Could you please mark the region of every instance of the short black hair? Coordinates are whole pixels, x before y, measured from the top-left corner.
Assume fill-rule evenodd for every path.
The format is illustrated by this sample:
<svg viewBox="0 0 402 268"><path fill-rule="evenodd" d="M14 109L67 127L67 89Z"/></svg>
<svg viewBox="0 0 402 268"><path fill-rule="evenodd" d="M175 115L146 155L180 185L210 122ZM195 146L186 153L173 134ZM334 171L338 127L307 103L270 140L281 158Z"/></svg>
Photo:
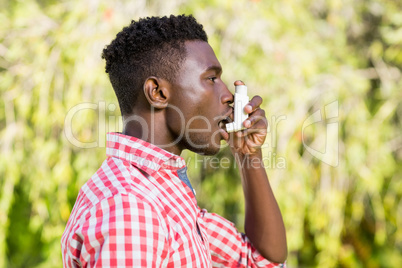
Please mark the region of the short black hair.
<svg viewBox="0 0 402 268"><path fill-rule="evenodd" d="M110 80L117 97L122 115L131 114L134 104L141 89L146 79L151 76L162 78L172 83L177 76L180 67L186 56L185 41L196 40L208 42L208 38L204 30L202 25L198 23L192 15L172 15L169 17L152 17L142 18L137 21L132 20L129 26L125 27L117 34L115 39L107 46L103 49L102 58L106 60L106 71L109 75Z"/></svg>

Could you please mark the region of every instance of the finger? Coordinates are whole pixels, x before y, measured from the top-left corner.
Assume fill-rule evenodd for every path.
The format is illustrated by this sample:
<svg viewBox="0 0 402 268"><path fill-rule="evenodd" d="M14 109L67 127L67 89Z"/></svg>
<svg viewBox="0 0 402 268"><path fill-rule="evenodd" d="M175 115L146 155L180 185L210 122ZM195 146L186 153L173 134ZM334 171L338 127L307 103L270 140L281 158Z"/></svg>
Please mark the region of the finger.
<svg viewBox="0 0 402 268"><path fill-rule="evenodd" d="M240 131L236 132L234 132L230 133L229 142L230 145L235 148L240 148L242 143L241 139L239 139L239 135L238 133L242 132Z"/></svg>
<svg viewBox="0 0 402 268"><path fill-rule="evenodd" d="M263 101L261 97L257 95L256 97L255 95L245 107L244 110L247 114L251 114L254 111L259 108L259 107L262 103L262 101Z"/></svg>
<svg viewBox="0 0 402 268"><path fill-rule="evenodd" d="M265 115L265 111L261 109L258 109L251 114L243 123L243 125L244 127L249 128L251 127L261 120L262 120L266 127L268 126L268 123Z"/></svg>
<svg viewBox="0 0 402 268"><path fill-rule="evenodd" d="M243 81L239 80L238 80L234 82L234 85L237 86L241 85L245 85Z"/></svg>
<svg viewBox="0 0 402 268"><path fill-rule="evenodd" d="M265 128L249 128L251 129L247 129L240 131L239 131L235 133L237 138L247 137L248 136L252 134L257 133L264 135L268 134L267 133L267 129Z"/></svg>

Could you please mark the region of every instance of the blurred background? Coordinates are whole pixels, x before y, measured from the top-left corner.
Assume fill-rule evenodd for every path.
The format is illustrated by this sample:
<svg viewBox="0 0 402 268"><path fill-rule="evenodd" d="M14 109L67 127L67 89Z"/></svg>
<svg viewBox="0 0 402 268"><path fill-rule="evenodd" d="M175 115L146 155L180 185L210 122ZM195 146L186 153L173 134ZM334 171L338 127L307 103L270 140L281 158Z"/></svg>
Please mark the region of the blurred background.
<svg viewBox="0 0 402 268"><path fill-rule="evenodd" d="M245 80L251 95L262 95L270 126L264 153L266 167L286 225L289 252L288 267L402 267L402 98L402 2L397 0L280 0L263 1L253 0L226 1L222 0L126 1L110 1L2 0L0 7L0 267L61 267L60 239L80 188L100 166L105 157L105 132L121 130L121 119L117 101L104 70L101 51L131 19L154 15L193 14L204 27L224 70L223 79L233 91L232 82L237 79ZM239 177L227 147L215 158L199 156L189 152L183 153L189 165L189 173L200 206L227 217L243 230L244 204Z"/></svg>

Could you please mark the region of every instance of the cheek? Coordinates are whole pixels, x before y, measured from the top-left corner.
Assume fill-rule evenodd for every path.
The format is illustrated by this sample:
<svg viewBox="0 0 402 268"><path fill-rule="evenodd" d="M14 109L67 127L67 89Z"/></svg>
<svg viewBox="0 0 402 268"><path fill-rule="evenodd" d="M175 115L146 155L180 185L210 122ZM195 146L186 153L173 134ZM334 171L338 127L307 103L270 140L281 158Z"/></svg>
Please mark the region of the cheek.
<svg viewBox="0 0 402 268"><path fill-rule="evenodd" d="M211 131L213 126L212 127L213 122L211 122L210 118L203 113L203 111L199 110L197 113L192 116L188 118L187 117L186 129L191 130L199 130L203 132Z"/></svg>
<svg viewBox="0 0 402 268"><path fill-rule="evenodd" d="M171 124L177 127L184 127L185 129L196 130L202 130L204 135L205 135L207 131L211 132L218 127L213 120L217 115L214 111L219 104L212 92L198 87L198 90L187 90L185 94L181 94L174 99L173 104L169 112L168 118Z"/></svg>

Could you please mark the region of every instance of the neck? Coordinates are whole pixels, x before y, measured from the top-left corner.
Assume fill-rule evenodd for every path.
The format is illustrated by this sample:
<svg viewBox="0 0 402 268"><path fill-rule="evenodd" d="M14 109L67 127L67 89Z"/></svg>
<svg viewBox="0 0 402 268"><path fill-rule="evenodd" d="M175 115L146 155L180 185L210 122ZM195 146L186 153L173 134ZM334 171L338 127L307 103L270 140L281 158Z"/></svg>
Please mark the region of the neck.
<svg viewBox="0 0 402 268"><path fill-rule="evenodd" d="M168 130L165 118L164 111L153 111L155 112L139 113L134 113L130 115L123 115L123 129L122 134L138 138L161 148L173 154L180 155L182 150L176 137L173 136L172 133Z"/></svg>

